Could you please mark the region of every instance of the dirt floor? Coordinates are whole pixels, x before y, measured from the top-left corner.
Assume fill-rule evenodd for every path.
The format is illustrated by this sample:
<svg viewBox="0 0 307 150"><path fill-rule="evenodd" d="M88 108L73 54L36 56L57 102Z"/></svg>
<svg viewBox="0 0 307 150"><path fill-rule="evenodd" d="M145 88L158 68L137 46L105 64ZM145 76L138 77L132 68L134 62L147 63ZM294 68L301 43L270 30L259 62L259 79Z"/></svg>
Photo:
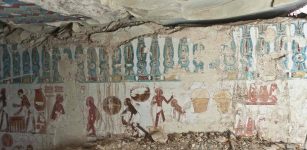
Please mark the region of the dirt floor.
<svg viewBox="0 0 307 150"><path fill-rule="evenodd" d="M87 143L82 146L76 147L68 147L64 149L67 150L116 150L120 149L125 150L191 150L254 150L285 150L283 149L292 150L297 150L301 149L299 145L281 142L277 143L270 142L256 137L242 137L234 136L234 134L229 131L224 132L210 132L206 133L202 132L175 133L166 135L165 141L161 135L152 135L152 139L156 140L153 143L150 138L139 137L137 138L125 135L116 135L107 137L97 140L92 141Z"/></svg>

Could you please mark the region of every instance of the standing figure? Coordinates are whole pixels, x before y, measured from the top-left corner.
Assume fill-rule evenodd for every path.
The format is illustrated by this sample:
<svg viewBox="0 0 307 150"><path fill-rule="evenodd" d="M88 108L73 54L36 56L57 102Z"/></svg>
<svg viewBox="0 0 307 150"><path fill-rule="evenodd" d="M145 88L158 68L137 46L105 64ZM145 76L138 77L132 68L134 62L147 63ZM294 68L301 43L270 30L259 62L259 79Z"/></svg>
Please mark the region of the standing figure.
<svg viewBox="0 0 307 150"><path fill-rule="evenodd" d="M0 92L1 96L0 94L0 111L1 117L0 124L0 128L1 132L3 130L8 130L8 114L5 109L6 105L7 107L6 96L6 92L5 88L2 88ZM2 124L5 123L5 126Z"/></svg>
<svg viewBox="0 0 307 150"><path fill-rule="evenodd" d="M23 112L23 116L27 117L26 118L26 129L30 128L29 127L30 118L32 121L32 130L34 133L35 123L34 117L30 109L31 105L28 99L28 98L22 89L19 89L17 93L21 100L21 103L19 104L13 104L13 107L19 107L18 111L13 115L18 115L22 112Z"/></svg>
<svg viewBox="0 0 307 150"><path fill-rule="evenodd" d="M167 104L173 99L173 95L171 96L169 100L165 100L167 99L163 96L163 92L162 89L158 88L156 88L155 91L156 95L153 97L152 101L152 105L156 104L157 105L156 112L155 129L158 125L160 115L162 115L162 120L165 121L164 110L163 112L162 103L164 100Z"/></svg>
<svg viewBox="0 0 307 150"><path fill-rule="evenodd" d="M90 97L87 97L86 101L86 105L88 109L88 119L87 128L88 136L96 136L95 122L97 121L97 115L96 115L98 110L94 103L94 100L92 96L88 96Z"/></svg>
<svg viewBox="0 0 307 150"><path fill-rule="evenodd" d="M62 104L64 100L62 95L58 94L57 93L56 100L56 101L54 105L52 110L51 117L52 120L56 120L61 114L65 114L64 108Z"/></svg>

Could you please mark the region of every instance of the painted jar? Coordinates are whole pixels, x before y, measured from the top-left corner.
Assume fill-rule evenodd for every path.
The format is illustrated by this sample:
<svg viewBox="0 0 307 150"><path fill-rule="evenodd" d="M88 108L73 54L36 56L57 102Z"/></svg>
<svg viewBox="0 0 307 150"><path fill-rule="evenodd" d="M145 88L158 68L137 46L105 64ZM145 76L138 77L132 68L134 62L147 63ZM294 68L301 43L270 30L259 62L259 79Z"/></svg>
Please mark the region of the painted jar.
<svg viewBox="0 0 307 150"><path fill-rule="evenodd" d="M42 89L35 89L35 93L34 104L36 110L39 111L44 111L46 103L46 101L42 91Z"/></svg>

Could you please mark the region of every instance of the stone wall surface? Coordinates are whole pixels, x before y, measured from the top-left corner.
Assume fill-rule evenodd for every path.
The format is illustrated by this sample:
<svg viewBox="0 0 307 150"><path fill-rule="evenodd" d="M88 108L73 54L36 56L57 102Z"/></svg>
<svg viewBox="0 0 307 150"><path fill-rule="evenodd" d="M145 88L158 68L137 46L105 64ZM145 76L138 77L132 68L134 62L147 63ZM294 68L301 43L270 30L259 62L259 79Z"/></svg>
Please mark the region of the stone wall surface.
<svg viewBox="0 0 307 150"><path fill-rule="evenodd" d="M123 133L138 134L136 129L143 128L148 131L160 130L164 133L196 131L221 131L230 130L239 136L253 136L257 135L267 140L303 144L307 133L306 76L306 48L307 25L304 20L276 20L264 22L256 22L240 25L231 25L185 28L177 32L166 34L155 34L154 30L136 38L129 39L129 35L142 35L142 31L134 31L139 28L132 28L135 34L123 34L129 32L129 28L121 32L124 37L118 37L112 33L112 40L117 40L122 42L121 38L128 40L118 48L110 50L106 47L88 46L78 42L74 45L58 46L54 45L50 48L43 45L35 48L25 48L18 44L2 44L0 54L0 76L1 80L0 91L1 113L0 117L1 141L1 147L8 149L21 148L48 149L69 144L81 143L94 138L114 134ZM113 42L107 40L111 34L96 34L95 39L104 43Z"/></svg>

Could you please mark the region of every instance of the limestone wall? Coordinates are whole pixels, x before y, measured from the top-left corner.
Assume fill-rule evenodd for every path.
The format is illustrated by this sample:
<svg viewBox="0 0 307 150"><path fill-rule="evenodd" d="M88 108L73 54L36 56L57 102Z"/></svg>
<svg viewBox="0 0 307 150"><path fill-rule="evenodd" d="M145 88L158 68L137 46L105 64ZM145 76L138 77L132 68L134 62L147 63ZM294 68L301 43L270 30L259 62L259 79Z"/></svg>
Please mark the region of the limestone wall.
<svg viewBox="0 0 307 150"><path fill-rule="evenodd" d="M192 131L219 131L232 130L236 135L249 136L258 135L269 140L303 144L307 131L307 113L305 76L306 72L306 46L307 26L303 20L274 20L274 23L258 22L237 26L227 25L221 26L185 28L180 31L166 35L161 34L144 36L133 39L112 51L107 51L105 47L90 47L79 44L48 48L44 46L30 49L24 48L17 44L7 44L1 46L0 56L1 95L1 128L2 147L12 149L21 146L25 148L29 146L35 149L47 149L69 144L84 142L90 139L111 134L134 132L130 127L139 125L149 131L157 129L162 130L166 133ZM5 100L7 105L2 105Z"/></svg>

